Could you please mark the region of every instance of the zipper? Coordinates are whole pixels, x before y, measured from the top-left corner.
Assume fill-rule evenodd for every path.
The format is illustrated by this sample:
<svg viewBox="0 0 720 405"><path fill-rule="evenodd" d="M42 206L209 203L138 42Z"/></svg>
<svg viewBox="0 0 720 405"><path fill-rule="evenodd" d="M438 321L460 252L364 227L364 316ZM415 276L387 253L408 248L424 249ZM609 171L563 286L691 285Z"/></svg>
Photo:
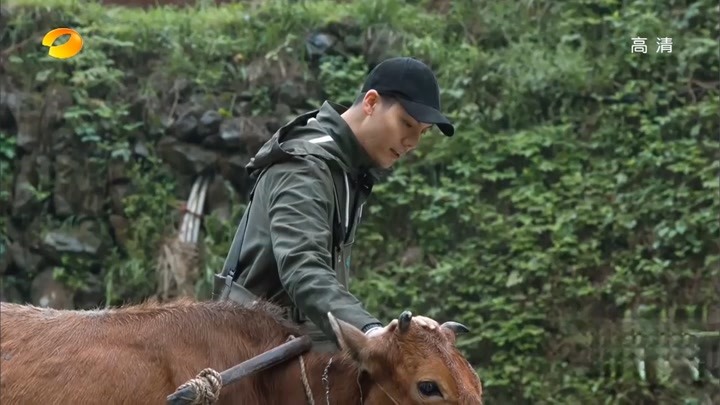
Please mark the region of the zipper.
<svg viewBox="0 0 720 405"><path fill-rule="evenodd" d="M350 201L350 192L349 185L348 176L346 172L344 172L344 178L346 195L345 214L346 212L345 222L346 238L347 236L347 232L349 231L348 226L349 228L349 217L350 213L349 209Z"/></svg>

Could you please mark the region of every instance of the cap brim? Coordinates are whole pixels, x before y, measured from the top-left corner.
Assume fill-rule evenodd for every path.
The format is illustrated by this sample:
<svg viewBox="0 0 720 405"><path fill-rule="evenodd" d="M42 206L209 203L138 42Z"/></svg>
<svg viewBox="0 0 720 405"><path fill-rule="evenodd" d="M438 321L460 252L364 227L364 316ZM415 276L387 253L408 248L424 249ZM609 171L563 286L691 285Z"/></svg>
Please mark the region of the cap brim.
<svg viewBox="0 0 720 405"><path fill-rule="evenodd" d="M407 100L399 97L398 100L408 113L410 115L419 122L429 124L433 124L437 126L443 134L449 137L453 136L455 130L453 124L439 111L426 105Z"/></svg>

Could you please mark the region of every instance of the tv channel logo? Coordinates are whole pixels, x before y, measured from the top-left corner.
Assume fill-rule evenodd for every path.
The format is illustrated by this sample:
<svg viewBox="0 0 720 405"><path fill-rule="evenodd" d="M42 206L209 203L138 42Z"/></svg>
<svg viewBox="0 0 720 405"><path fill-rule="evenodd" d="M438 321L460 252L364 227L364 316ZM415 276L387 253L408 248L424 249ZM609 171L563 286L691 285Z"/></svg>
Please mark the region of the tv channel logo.
<svg viewBox="0 0 720 405"><path fill-rule="evenodd" d="M69 28L56 28L45 34L42 41L42 45L49 48L48 52L49 56L58 59L68 59L78 54L83 49L83 40L77 31ZM58 38L65 35L70 35L70 37L66 43L58 45L53 45Z"/></svg>

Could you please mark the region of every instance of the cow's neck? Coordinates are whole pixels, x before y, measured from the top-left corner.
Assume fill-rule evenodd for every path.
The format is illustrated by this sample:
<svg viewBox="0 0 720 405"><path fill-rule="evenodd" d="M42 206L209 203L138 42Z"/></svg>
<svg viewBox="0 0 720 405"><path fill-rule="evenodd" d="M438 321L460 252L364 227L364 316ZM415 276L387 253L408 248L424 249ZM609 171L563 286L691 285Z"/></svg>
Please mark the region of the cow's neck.
<svg viewBox="0 0 720 405"><path fill-rule="evenodd" d="M321 404L344 405L377 404L392 403L386 395L379 390L377 386L370 379L366 373L360 373L357 364L341 355L318 354L304 355L308 379L316 404L319 399Z"/></svg>

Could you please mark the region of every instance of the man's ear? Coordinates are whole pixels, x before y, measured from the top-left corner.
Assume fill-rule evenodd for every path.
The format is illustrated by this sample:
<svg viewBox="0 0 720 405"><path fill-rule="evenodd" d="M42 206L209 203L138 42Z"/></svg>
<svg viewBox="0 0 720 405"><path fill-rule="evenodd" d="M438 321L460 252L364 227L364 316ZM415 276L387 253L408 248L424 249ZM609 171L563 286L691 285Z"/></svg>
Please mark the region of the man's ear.
<svg viewBox="0 0 720 405"><path fill-rule="evenodd" d="M372 89L364 94L363 100L361 104L365 115L369 116L373 113L376 108L378 103L380 102L380 98L379 94L376 90Z"/></svg>
<svg viewBox="0 0 720 405"><path fill-rule="evenodd" d="M364 360L361 355L368 344L368 337L360 330L352 325L334 317L329 311L328 316L329 322L336 337L341 350L345 350L355 361L361 362Z"/></svg>

